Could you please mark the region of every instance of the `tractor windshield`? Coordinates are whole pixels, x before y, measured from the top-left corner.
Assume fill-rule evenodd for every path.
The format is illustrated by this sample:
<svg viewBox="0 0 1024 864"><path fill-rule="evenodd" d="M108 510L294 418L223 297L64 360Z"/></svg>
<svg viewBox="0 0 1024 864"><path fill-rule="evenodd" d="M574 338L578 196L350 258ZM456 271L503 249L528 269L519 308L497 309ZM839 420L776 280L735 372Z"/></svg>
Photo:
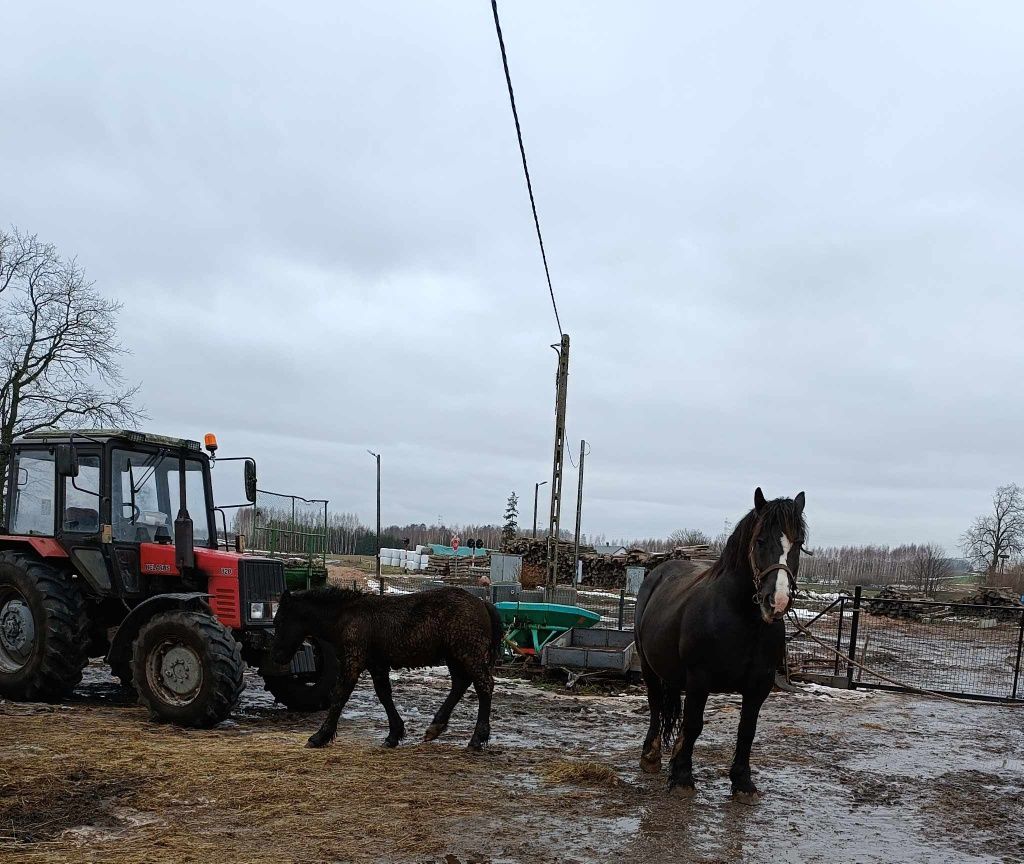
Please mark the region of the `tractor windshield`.
<svg viewBox="0 0 1024 864"><path fill-rule="evenodd" d="M167 450L151 453L115 449L113 453L112 502L113 531L115 539L132 542L170 542L173 536L173 525L179 509L179 477L180 463L177 455L168 455ZM211 535L207 507L204 465L201 459L185 458L186 503L194 525L194 537L197 545L208 545Z"/></svg>

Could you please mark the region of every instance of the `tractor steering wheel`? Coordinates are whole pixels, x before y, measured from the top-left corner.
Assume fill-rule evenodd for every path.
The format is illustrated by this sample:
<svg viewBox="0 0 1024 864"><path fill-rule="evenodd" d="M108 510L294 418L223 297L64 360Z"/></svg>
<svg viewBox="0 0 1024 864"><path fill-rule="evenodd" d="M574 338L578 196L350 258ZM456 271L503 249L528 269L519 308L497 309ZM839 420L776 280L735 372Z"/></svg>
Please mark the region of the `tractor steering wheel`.
<svg viewBox="0 0 1024 864"><path fill-rule="evenodd" d="M133 524L137 524L141 517L141 509L136 505L129 502L122 502L122 518L124 518L124 508L131 508L132 512L130 520Z"/></svg>

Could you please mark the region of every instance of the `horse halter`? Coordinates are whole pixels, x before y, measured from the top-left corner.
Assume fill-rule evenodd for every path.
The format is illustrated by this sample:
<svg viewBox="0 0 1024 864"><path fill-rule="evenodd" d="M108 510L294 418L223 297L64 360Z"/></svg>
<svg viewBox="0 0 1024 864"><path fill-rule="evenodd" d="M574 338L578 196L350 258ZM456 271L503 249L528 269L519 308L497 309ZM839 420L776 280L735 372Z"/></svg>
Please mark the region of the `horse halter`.
<svg viewBox="0 0 1024 864"><path fill-rule="evenodd" d="M783 563L774 563L762 569L758 568L755 558L755 547L763 526L764 521L763 517L758 517L748 549L748 561L752 571L755 590L752 601L756 604L761 603L758 596L765 577L769 574L776 571L784 571L787 575L791 592L795 596L798 587L796 578L789 566Z"/></svg>

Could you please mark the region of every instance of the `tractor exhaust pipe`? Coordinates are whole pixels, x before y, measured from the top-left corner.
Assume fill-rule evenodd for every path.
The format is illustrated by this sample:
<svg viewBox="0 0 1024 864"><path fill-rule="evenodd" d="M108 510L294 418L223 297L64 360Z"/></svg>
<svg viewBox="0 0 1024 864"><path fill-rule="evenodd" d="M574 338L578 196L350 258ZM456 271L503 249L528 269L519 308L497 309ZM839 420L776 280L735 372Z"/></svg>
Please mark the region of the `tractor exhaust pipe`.
<svg viewBox="0 0 1024 864"><path fill-rule="evenodd" d="M186 462L183 453L179 458L179 495L180 507L174 523L175 555L177 569L182 576L195 568L194 543L194 525L187 508L186 491Z"/></svg>

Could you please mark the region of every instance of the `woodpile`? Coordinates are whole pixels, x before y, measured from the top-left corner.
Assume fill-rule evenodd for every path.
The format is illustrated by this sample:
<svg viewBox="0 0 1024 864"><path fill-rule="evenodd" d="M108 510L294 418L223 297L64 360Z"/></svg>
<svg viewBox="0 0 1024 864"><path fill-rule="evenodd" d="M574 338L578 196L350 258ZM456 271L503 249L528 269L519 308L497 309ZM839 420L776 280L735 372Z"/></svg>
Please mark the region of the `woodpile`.
<svg viewBox="0 0 1024 864"><path fill-rule="evenodd" d="M866 607L868 612L875 615L897 619L920 620L924 612L933 611L934 607L925 606L920 603L929 599L925 594L907 589L890 586L886 586L873 598L867 600Z"/></svg>
<svg viewBox="0 0 1024 864"><path fill-rule="evenodd" d="M628 550L626 554L618 556L590 554L580 556L583 563L583 585L616 589L626 587L626 568L642 567L648 572L660 564L670 560L705 560L711 558L709 545L699 545L697 546L678 547L669 551L652 553L645 550L636 548Z"/></svg>
<svg viewBox="0 0 1024 864"><path fill-rule="evenodd" d="M958 614L995 618L999 620L1019 620L1024 609L1024 605L1017 594L1011 589L1005 588L984 588L978 592L963 599L959 602L976 606L995 607L991 609L978 608L957 610Z"/></svg>
<svg viewBox="0 0 1024 864"><path fill-rule="evenodd" d="M866 601L866 610L872 614L898 619L921 620L932 620L954 616L987 618L1001 620L1018 620L1024 611L1024 604L1014 592L1008 589L986 588L948 605L937 605L933 603L920 603L932 599L923 593L893 586L886 586L873 598Z"/></svg>
<svg viewBox="0 0 1024 864"><path fill-rule="evenodd" d="M547 538L529 538L519 537L502 545L501 551L506 554L521 555L523 559L523 567L521 575L521 583L525 589L543 585L546 578L547 558ZM566 540L558 543L557 583L572 585L574 581L573 574L575 544ZM580 545L581 558L585 552L594 553L593 547Z"/></svg>
<svg viewBox="0 0 1024 864"><path fill-rule="evenodd" d="M582 585L603 588L621 589L626 586L626 569L630 567L642 567L649 571L659 564L669 560L705 560L711 558L709 545L678 547L669 551L652 553L638 548L630 549L624 556L598 555L592 546L580 545L580 557L582 564ZM522 555L523 563L520 580L524 590L543 586L546 578L547 556L547 540L520 537L503 545L502 552L506 554ZM557 579L559 585L574 585L573 561L575 552L574 543L562 540L558 546L558 560Z"/></svg>

